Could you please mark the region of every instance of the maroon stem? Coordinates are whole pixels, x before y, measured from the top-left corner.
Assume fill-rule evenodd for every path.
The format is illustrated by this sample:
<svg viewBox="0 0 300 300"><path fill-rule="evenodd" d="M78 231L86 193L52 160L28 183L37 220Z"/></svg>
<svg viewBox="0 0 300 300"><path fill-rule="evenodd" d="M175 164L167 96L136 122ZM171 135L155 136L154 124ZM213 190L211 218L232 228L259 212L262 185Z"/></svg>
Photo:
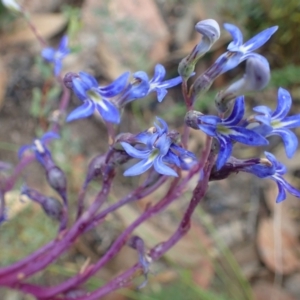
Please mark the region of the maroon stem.
<svg viewBox="0 0 300 300"><path fill-rule="evenodd" d="M0 279L0 284L3 285L17 288L19 284L19 281L43 269L52 262L60 256L63 252L69 248L76 239L85 229L96 212L101 206L107 198L109 193L112 181L114 175L112 174L105 179L104 179L102 188L96 198L94 202L90 207L74 225L55 245L47 256L43 256L41 260L32 261L29 265L24 266L24 268L19 272L14 272L8 275L4 274Z"/></svg>
<svg viewBox="0 0 300 300"><path fill-rule="evenodd" d="M200 168L204 171L201 182L201 186L195 189L194 196L192 200L188 211L185 216L183 223L181 225L180 229L171 240L167 242L165 247L169 248L177 242L183 235L188 228L186 224L189 215L191 215L202 196L201 195L205 193L211 167L209 168L209 172L205 172L205 167L210 153L212 138L208 137L207 138L206 146L198 166L190 171L187 177L182 180L180 184L176 186L172 185L164 198L160 200L157 204L151 207L147 210L128 227L123 232L113 244L109 250L105 254L96 264L91 266L85 270L85 272L78 274L58 286L49 288L42 288L27 284L21 284L17 287L25 292L30 293L39 298L52 299L56 295L67 292L67 291L84 283L89 278L92 276L118 253L126 242L128 237L139 225L163 210L176 199L181 195L184 190L189 179L198 172ZM174 181L177 185L178 182L177 177ZM157 254L157 258L163 254ZM79 299L86 300L86 298L78 298ZM90 298L94 300L98 298Z"/></svg>
<svg viewBox="0 0 300 300"><path fill-rule="evenodd" d="M207 138L206 148L203 154L206 156L205 166L203 169L203 175L195 188L189 205L181 221L179 226L172 236L166 241L154 247L150 252L150 257L154 260L158 259L172 247L187 233L190 228L190 222L192 214L207 191L210 173L212 169L214 160L214 154L210 155L211 138ZM141 268L138 263L99 289L83 297L76 298L76 300L97 300L113 291L127 286L131 281L132 277L137 270ZM140 224L139 219L145 219L160 211L160 208L168 205L169 197L173 198L172 192L169 196L167 196L154 206L147 211L128 228L122 233L126 236L130 235L128 231L132 231ZM59 297L50 299L54 300L71 300L71 298L63 298ZM114 244L109 251L114 248Z"/></svg>

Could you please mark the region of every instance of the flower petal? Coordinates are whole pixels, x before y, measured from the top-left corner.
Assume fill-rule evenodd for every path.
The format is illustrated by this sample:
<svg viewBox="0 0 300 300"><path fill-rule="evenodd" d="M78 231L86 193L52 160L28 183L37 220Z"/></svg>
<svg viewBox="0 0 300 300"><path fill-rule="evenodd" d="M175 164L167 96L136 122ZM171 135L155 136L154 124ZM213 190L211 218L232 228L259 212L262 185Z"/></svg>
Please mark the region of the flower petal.
<svg viewBox="0 0 300 300"><path fill-rule="evenodd" d="M103 99L101 104L99 103L96 104L96 107L102 117L105 121L117 124L120 123L120 114L118 108L111 102L107 100Z"/></svg>
<svg viewBox="0 0 300 300"><path fill-rule="evenodd" d="M293 156L297 149L298 145L298 139L296 135L291 131L289 129L279 128L278 129L274 129L271 134L267 135L269 136L274 135L278 135L282 138L284 145L287 157L290 158Z"/></svg>
<svg viewBox="0 0 300 300"><path fill-rule="evenodd" d="M157 88L156 90L157 94L157 98L158 102L162 102L168 91L166 90L168 89Z"/></svg>
<svg viewBox="0 0 300 300"><path fill-rule="evenodd" d="M81 79L86 85L86 89L89 89L93 87L98 87L98 83L96 79L91 75L87 73L83 72L79 72L79 75Z"/></svg>
<svg viewBox="0 0 300 300"><path fill-rule="evenodd" d="M238 27L232 24L226 23L222 26L230 33L231 37L232 35L233 41L228 45L227 49L230 51L234 52L239 51L239 45L240 47L243 43L243 37L242 33Z"/></svg>
<svg viewBox="0 0 300 300"><path fill-rule="evenodd" d="M110 98L115 96L122 92L125 88L128 82L129 76L130 76L130 72L125 72L110 84L107 86L103 87L99 87L101 96L105 98Z"/></svg>
<svg viewBox="0 0 300 300"><path fill-rule="evenodd" d="M150 154L152 152L148 149L144 150L139 150L134 147L128 143L124 142L121 142L121 144L124 149L128 155L134 158L142 159L146 159Z"/></svg>
<svg viewBox="0 0 300 300"><path fill-rule="evenodd" d="M228 126L229 125L237 125L242 119L244 115L245 107L244 100L244 96L240 96L236 98L233 109L229 117L223 120L222 123L223 124Z"/></svg>
<svg viewBox="0 0 300 300"><path fill-rule="evenodd" d="M73 121L77 119L89 117L91 115L92 115L95 109L95 104L91 101L85 101L83 105L80 106L70 113L66 120L68 122Z"/></svg>
<svg viewBox="0 0 300 300"><path fill-rule="evenodd" d="M230 126L230 131L227 135L232 139L236 141L247 145L256 146L268 145L269 143L267 139L261 135L252 130L245 128L237 126L232 126L231 128Z"/></svg>
<svg viewBox="0 0 300 300"><path fill-rule="evenodd" d="M282 88L279 88L278 93L278 101L277 106L275 110L272 115L272 119L281 120L287 115L291 108L292 103L292 99L290 93L286 90Z"/></svg>
<svg viewBox="0 0 300 300"><path fill-rule="evenodd" d="M216 128L215 126L207 125L198 125L199 129L201 130L208 135L212 137L215 137L217 135Z"/></svg>
<svg viewBox="0 0 300 300"><path fill-rule="evenodd" d="M275 32L277 31L278 27L279 26L274 26L264 30L253 37L245 43L242 46L244 52L249 52L253 51L257 49L266 43Z"/></svg>
<svg viewBox="0 0 300 300"><path fill-rule="evenodd" d="M154 161L154 169L155 169L157 173L164 175L178 177L178 174L171 168L165 164L164 165L162 157L160 154Z"/></svg>
<svg viewBox="0 0 300 300"><path fill-rule="evenodd" d="M57 76L58 76L62 68L62 61L60 60L56 60L54 64L54 75Z"/></svg>
<svg viewBox="0 0 300 300"><path fill-rule="evenodd" d="M299 190L295 188L291 185L283 178L281 177L282 178L278 178L278 180L290 194L298 198L300 198L300 192Z"/></svg>
<svg viewBox="0 0 300 300"><path fill-rule="evenodd" d="M87 97L86 92L89 88L81 79L77 78L73 78L72 80L73 86L73 91L80 100L84 101Z"/></svg>
<svg viewBox="0 0 300 300"><path fill-rule="evenodd" d="M144 159L139 162L125 171L123 175L126 176L134 176L139 175L145 172L149 169L150 169L153 164L153 162L152 160Z"/></svg>
<svg viewBox="0 0 300 300"><path fill-rule="evenodd" d="M55 55L55 50L52 48L46 48L42 50L41 54L44 59L50 62L53 62Z"/></svg>
<svg viewBox="0 0 300 300"><path fill-rule="evenodd" d="M286 193L284 187L281 182L279 182L275 180L272 178L276 183L278 188L278 194L276 199L276 203L279 203L286 199Z"/></svg>
<svg viewBox="0 0 300 300"><path fill-rule="evenodd" d="M281 126L287 129L288 128L293 128L300 127L300 114L296 115L295 115L284 118L280 123Z"/></svg>
<svg viewBox="0 0 300 300"><path fill-rule="evenodd" d="M158 63L155 67L153 78L150 81L150 85L153 82L158 83L156 82L160 82L164 79L166 72L166 71L163 65L159 64Z"/></svg>
<svg viewBox="0 0 300 300"><path fill-rule="evenodd" d="M230 156L232 151L232 144L230 140L222 136L217 137L219 144L219 153L216 162L216 166L217 170L220 170L221 168L226 162Z"/></svg>

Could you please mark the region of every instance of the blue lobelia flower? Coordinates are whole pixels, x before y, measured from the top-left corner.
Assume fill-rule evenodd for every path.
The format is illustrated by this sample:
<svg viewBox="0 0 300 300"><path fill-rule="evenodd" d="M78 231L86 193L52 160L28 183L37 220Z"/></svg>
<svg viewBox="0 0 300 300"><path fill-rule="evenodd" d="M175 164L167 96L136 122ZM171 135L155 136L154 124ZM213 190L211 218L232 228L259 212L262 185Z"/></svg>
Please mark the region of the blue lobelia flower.
<svg viewBox="0 0 300 300"><path fill-rule="evenodd" d="M251 53L260 47L265 44L276 31L278 28L278 26L274 26L262 31L249 40L243 44L243 37L242 33L238 27L232 24L225 23L224 28L232 35L233 41L228 45L227 49L228 51L219 57L214 64L214 66L217 66L217 75L220 75L234 68L243 61L251 57L258 58L261 60L266 60L261 55L256 53Z"/></svg>
<svg viewBox="0 0 300 300"><path fill-rule="evenodd" d="M162 102L167 93L167 89L176 86L182 82L181 76L176 77L172 79L167 80L163 81L166 73L165 68L160 64L156 64L153 77L150 81L148 75L143 71L138 71L133 74L134 81L128 86L126 91L118 102L119 102L121 107L128 103L136 99L145 97L149 94L154 91L157 93L157 98L159 102Z"/></svg>
<svg viewBox="0 0 300 300"><path fill-rule="evenodd" d="M64 35L60 42L58 49L56 49L48 47L42 50L41 54L43 58L54 65L54 74L55 76L59 75L60 72L62 68L62 61L64 57L70 53L70 49L68 47L68 37Z"/></svg>
<svg viewBox="0 0 300 300"><path fill-rule="evenodd" d="M121 144L128 155L134 158L140 159L142 160L124 172L124 176L134 176L142 174L153 166L156 171L160 174L170 176L178 176L176 172L170 167L167 165L175 165L184 169L188 168L189 164L184 164L187 157L188 157L192 160L196 160L195 155L191 152L184 149L175 144L168 134L168 127L165 121L157 117L162 126L155 124L155 128L137 135L136 140L141 144L138 144L134 147L128 143L122 141Z"/></svg>
<svg viewBox="0 0 300 300"><path fill-rule="evenodd" d="M100 87L96 79L92 76L87 73L79 72L79 76L72 79L72 90L81 101L83 101L83 104L72 112L67 118L67 122L82 118L89 117L97 108L97 110L105 121L113 123L120 123L120 114L118 109L114 103L108 99L113 97L117 95L123 91L126 87L129 75L129 72L126 72L109 85L105 87Z"/></svg>
<svg viewBox="0 0 300 300"><path fill-rule="evenodd" d="M256 146L267 145L268 141L264 137L258 133L252 130L245 128L242 126L238 126L242 119L244 114L244 96L239 96L241 97L237 97L232 111L230 115L226 118L222 119L216 116L202 116L198 117L198 126L203 132L212 137L216 138L219 144L219 152L218 157L216 163L217 170L219 170L226 162L230 155L232 151L233 145L233 140L247 145Z"/></svg>
<svg viewBox="0 0 300 300"><path fill-rule="evenodd" d="M269 152L265 152L265 155L268 160L267 162L262 159L262 163L256 165L245 167L240 171L242 171L254 174L255 175L260 178L268 178L276 182L279 192L276 201L278 203L282 201L286 198L286 191L298 198L300 198L300 191L296 189L292 186L282 177L286 172L286 168L283 164L276 160L275 156Z"/></svg>
<svg viewBox="0 0 300 300"><path fill-rule="evenodd" d="M293 156L298 146L298 141L297 137L293 132L288 129L293 128L300 127L300 114L292 116L286 117L291 107L292 103L292 99L290 93L286 90L282 88L279 88L278 93L278 101L276 109L272 112L270 108L266 106L258 106L252 109L256 112L260 114L255 117L255 119L263 124L267 125L272 127L272 131L266 136L279 135L282 139L284 144L287 157L290 158Z"/></svg>
<svg viewBox="0 0 300 300"><path fill-rule="evenodd" d="M180 76L167 80L164 81L164 79L166 72L165 68L160 64L156 64L153 77L150 81L149 80L150 86L148 93L148 94L154 90L157 94L157 98L159 102L162 102L167 93L167 89L175 86L181 83L182 81L182 77Z"/></svg>
<svg viewBox="0 0 300 300"><path fill-rule="evenodd" d="M59 135L53 132L47 132L39 139L35 139L32 144L22 146L19 150L18 153L19 160L22 157L25 151L29 150L33 151L36 157L36 158L41 165L46 166L47 163L50 158L51 161L51 154L45 144L48 141L52 139L58 139Z"/></svg>

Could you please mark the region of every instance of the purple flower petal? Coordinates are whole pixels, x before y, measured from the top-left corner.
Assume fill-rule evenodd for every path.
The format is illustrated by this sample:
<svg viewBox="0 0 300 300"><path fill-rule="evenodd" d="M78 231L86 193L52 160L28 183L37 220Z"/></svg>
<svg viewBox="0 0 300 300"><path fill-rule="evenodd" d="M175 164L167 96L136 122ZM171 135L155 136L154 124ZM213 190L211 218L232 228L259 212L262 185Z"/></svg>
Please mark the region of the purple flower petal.
<svg viewBox="0 0 300 300"><path fill-rule="evenodd" d="M161 82L164 78L166 73L165 69L161 64L157 64L155 67L153 78L151 81L154 82Z"/></svg>
<svg viewBox="0 0 300 300"><path fill-rule="evenodd" d="M242 47L243 48L245 52L249 52L253 51L257 49L266 43L275 32L277 31L278 27L279 26L273 26L259 33L245 43L244 44Z"/></svg>
<svg viewBox="0 0 300 300"><path fill-rule="evenodd" d="M102 87L99 88L101 96L105 98L110 98L115 96L122 92L126 87L130 74L130 72L125 72L114 81L110 84L108 86Z"/></svg>
<svg viewBox="0 0 300 300"><path fill-rule="evenodd" d="M41 54L44 59L50 62L52 62L54 58L55 54L55 50L52 48L46 48L42 50Z"/></svg>
<svg viewBox="0 0 300 300"><path fill-rule="evenodd" d="M103 104L96 103L96 107L102 117L105 121L117 124L120 123L120 114L118 108L111 102L107 100L103 99L102 102Z"/></svg>
<svg viewBox="0 0 300 300"><path fill-rule="evenodd" d="M230 128L230 132L226 135L228 136L232 139L236 141L247 145L256 146L269 145L268 140L261 135L252 130L245 128L237 126L233 126L231 127Z"/></svg>
<svg viewBox="0 0 300 300"><path fill-rule="evenodd" d="M286 116L290 110L291 109L292 101L290 94L288 91L282 88L279 88L278 93L278 101L277 106L275 110L272 115L272 119L276 119L280 120Z"/></svg>
<svg viewBox="0 0 300 300"><path fill-rule="evenodd" d="M219 146L219 153L216 162L216 166L217 170L220 170L221 168L226 162L230 156L232 152L232 144L230 140L225 138L225 137L220 136L219 138L218 136Z"/></svg>
<svg viewBox="0 0 300 300"><path fill-rule="evenodd" d="M96 79L91 75L87 73L83 72L79 72L80 79L85 83L85 89L89 89L93 87L98 87L98 83Z"/></svg>
<svg viewBox="0 0 300 300"><path fill-rule="evenodd" d="M153 162L152 160L144 159L139 162L125 171L123 175L126 176L134 176L139 175L145 172L149 169L150 169L153 164Z"/></svg>
<svg viewBox="0 0 300 300"><path fill-rule="evenodd" d="M234 51L232 52L238 51L239 47L243 44L243 37L242 33L238 27L232 24L226 23L224 25L225 30L226 30L229 32L233 39L233 41L229 44L227 48L230 51Z"/></svg>
<svg viewBox="0 0 300 300"><path fill-rule="evenodd" d="M157 173L164 175L178 177L178 174L171 168L163 163L162 157L160 154L154 161L154 169L155 169Z"/></svg>
<svg viewBox="0 0 300 300"><path fill-rule="evenodd" d="M93 114L93 113L95 109L95 104L91 101L85 101L83 105L80 106L70 113L66 120L68 122L76 120L81 118L85 118L88 117Z"/></svg>
<svg viewBox="0 0 300 300"><path fill-rule="evenodd" d="M233 109L229 117L224 120L223 121L222 123L227 126L236 125L241 121L244 115L245 107L244 101L244 97L242 96L236 98Z"/></svg>
<svg viewBox="0 0 300 300"><path fill-rule="evenodd" d="M129 144L125 142L121 142L121 144L124 149L128 155L134 158L141 159L146 159L149 155L152 152L149 149L145 150L139 150Z"/></svg>
<svg viewBox="0 0 300 300"><path fill-rule="evenodd" d="M282 138L285 148L286 154L288 158L292 158L292 157L296 151L298 146L298 139L296 135L291 131L283 128L277 128L279 129L274 129L270 135L269 133L269 136L274 135L278 135Z"/></svg>

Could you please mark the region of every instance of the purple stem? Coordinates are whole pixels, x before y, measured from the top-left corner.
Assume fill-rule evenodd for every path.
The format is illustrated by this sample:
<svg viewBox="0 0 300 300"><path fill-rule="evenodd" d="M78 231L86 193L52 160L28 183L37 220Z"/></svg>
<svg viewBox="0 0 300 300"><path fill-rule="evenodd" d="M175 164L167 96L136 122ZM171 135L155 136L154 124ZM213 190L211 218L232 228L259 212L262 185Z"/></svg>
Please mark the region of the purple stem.
<svg viewBox="0 0 300 300"><path fill-rule="evenodd" d="M44 257L44 259L40 261L39 260L31 261L30 265L26 265L22 270L17 273L15 272L9 275L4 274L4 275L0 280L0 284L6 286L18 288L19 281L43 269L52 262L67 249L69 248L79 235L83 232L95 213L101 206L107 198L109 193L112 181L114 174L109 174L111 175L104 179L102 188L96 198L94 202L90 207L74 225L56 244L52 249L51 253Z"/></svg>
<svg viewBox="0 0 300 300"><path fill-rule="evenodd" d="M203 154L207 159L205 162L205 166L203 170L203 176L194 190L192 198L179 226L172 236L166 241L154 247L150 252L150 257L154 260L158 259L172 247L187 233L190 228L190 222L192 214L207 191L210 173L212 169L214 160L214 155L210 155L211 139L208 137L206 147ZM137 270L141 268L140 264L137 264L132 267L99 289L85 296L77 298L76 300L96 300L113 291L127 286L130 282L132 276ZM115 248L115 244L123 235L127 236L141 223L140 220L144 218L143 222L149 217L155 214L168 205L172 199L173 193L171 193L154 206L147 211L142 215L129 227L128 227L113 245L109 251ZM71 298L63 298L60 297L56 298L50 298L54 300L71 300Z"/></svg>
<svg viewBox="0 0 300 300"><path fill-rule="evenodd" d="M14 172L6 181L5 187L4 190L4 194L9 191L13 188L18 178L25 167L29 164L34 161L35 158L34 155L29 155L31 156L26 156L22 158L22 159L19 163L14 170Z"/></svg>

